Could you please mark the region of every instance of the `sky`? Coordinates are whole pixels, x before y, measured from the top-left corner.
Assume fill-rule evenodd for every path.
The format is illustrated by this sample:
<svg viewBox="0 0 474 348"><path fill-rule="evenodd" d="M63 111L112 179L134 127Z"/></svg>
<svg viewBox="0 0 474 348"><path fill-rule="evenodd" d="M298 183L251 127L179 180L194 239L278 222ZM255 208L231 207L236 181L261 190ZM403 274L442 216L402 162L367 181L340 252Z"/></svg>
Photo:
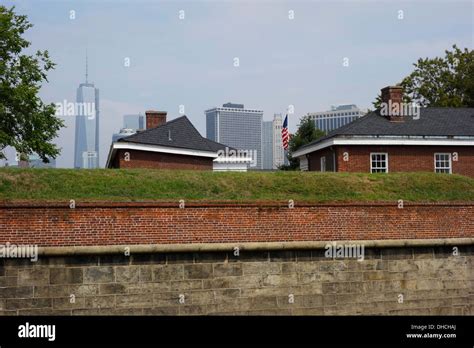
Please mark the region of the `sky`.
<svg viewBox="0 0 474 348"><path fill-rule="evenodd" d="M309 112L329 110L331 105L355 104L362 108L369 108L382 87L398 83L413 70L413 64L420 58L441 56L456 43L457 47L474 49L474 0L344 1L278 1L223 1L83 0L79 1L19 0L2 0L3 5L10 7L14 5L18 14L26 14L34 27L24 35L32 44L28 51L47 50L56 65L39 94L46 103L75 102L77 86L85 80L85 56L88 52L89 79L100 91L100 153L101 167L105 164L112 137L122 127L123 115L142 113L149 109L168 111L168 120L181 116L178 108L183 104L185 113L204 137L206 128L204 111L227 102L242 103L247 107L264 110L264 120L272 120L274 112L285 114L290 104L294 106L294 114L289 115L289 132L295 132L300 117ZM56 167L73 167L74 153L74 116L64 116L65 125L55 142L62 149ZM240 65L235 67L236 57Z"/></svg>

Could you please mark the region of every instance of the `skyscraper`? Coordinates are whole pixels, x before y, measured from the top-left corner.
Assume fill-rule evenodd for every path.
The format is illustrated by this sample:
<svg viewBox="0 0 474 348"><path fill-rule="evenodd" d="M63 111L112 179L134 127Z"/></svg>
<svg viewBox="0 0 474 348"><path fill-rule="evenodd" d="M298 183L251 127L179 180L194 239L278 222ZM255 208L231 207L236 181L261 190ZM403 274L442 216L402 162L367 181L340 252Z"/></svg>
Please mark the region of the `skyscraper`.
<svg viewBox="0 0 474 348"><path fill-rule="evenodd" d="M274 138L273 121L263 121L262 126L262 165L264 170L269 170L273 169L273 140Z"/></svg>
<svg viewBox="0 0 474 348"><path fill-rule="evenodd" d="M282 138L282 133L281 135L282 129L283 119L281 114L274 114L274 118L272 123L273 125L273 152L272 150L273 158L273 169L279 169L277 168L285 163L285 155L283 147Z"/></svg>
<svg viewBox="0 0 474 348"><path fill-rule="evenodd" d="M236 149L245 151L252 156L252 162L249 167L252 169L262 169L262 125L263 111L252 109L245 109L243 104L226 103L221 107L216 107L205 111L206 117L206 137L211 140L221 143Z"/></svg>
<svg viewBox="0 0 474 348"><path fill-rule="evenodd" d="M144 125L144 116L140 114L136 115L124 115L123 118L123 128L129 129L142 130L145 128Z"/></svg>
<svg viewBox="0 0 474 348"><path fill-rule="evenodd" d="M314 120L316 128L326 132L327 133L338 128L343 126L359 118L366 114L366 111L359 109L355 104L351 104L347 105L340 105L336 107L333 106L331 110L322 112L307 113Z"/></svg>
<svg viewBox="0 0 474 348"><path fill-rule="evenodd" d="M99 167L99 89L95 88L94 84L88 82L88 73L87 56L86 59L86 78L85 83L81 83L77 89L76 106L75 142L75 147L74 168L86 168L90 169Z"/></svg>

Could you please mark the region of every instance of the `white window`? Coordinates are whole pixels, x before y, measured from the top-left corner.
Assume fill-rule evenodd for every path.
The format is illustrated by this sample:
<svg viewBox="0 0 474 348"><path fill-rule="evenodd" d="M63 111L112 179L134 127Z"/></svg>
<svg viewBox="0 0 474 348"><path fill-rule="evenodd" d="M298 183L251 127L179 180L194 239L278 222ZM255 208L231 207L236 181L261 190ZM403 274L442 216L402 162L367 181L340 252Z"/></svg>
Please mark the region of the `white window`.
<svg viewBox="0 0 474 348"><path fill-rule="evenodd" d="M388 154L386 153L371 153L371 173L387 173L388 171Z"/></svg>
<svg viewBox="0 0 474 348"><path fill-rule="evenodd" d="M326 157L324 156L320 158L320 166L321 172L325 172L326 170Z"/></svg>
<svg viewBox="0 0 474 348"><path fill-rule="evenodd" d="M451 174L452 172L452 163L451 154L449 153L435 153L434 158L434 164L435 172L438 173L446 173Z"/></svg>

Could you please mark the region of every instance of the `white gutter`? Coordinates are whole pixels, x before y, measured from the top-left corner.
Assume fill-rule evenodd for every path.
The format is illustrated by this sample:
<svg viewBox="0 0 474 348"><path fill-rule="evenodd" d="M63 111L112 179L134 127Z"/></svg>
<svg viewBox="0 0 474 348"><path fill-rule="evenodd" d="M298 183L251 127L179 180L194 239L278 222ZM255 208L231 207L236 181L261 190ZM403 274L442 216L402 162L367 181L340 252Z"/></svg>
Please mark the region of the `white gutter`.
<svg viewBox="0 0 474 348"><path fill-rule="evenodd" d="M218 158L214 159L214 162L219 163L245 163L249 164L252 162L252 158L250 157L245 157L225 156L219 156Z"/></svg>

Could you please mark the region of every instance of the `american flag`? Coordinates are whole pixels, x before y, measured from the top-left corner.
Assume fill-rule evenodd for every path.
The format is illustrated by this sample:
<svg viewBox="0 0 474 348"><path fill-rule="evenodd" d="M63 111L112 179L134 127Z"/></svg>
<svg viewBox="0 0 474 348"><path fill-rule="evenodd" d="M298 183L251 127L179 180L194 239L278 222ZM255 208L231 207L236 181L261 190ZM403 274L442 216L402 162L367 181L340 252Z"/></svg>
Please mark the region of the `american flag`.
<svg viewBox="0 0 474 348"><path fill-rule="evenodd" d="M282 133L282 141L284 150L288 150L289 139L288 124L288 115L286 115L283 125L281 133Z"/></svg>

